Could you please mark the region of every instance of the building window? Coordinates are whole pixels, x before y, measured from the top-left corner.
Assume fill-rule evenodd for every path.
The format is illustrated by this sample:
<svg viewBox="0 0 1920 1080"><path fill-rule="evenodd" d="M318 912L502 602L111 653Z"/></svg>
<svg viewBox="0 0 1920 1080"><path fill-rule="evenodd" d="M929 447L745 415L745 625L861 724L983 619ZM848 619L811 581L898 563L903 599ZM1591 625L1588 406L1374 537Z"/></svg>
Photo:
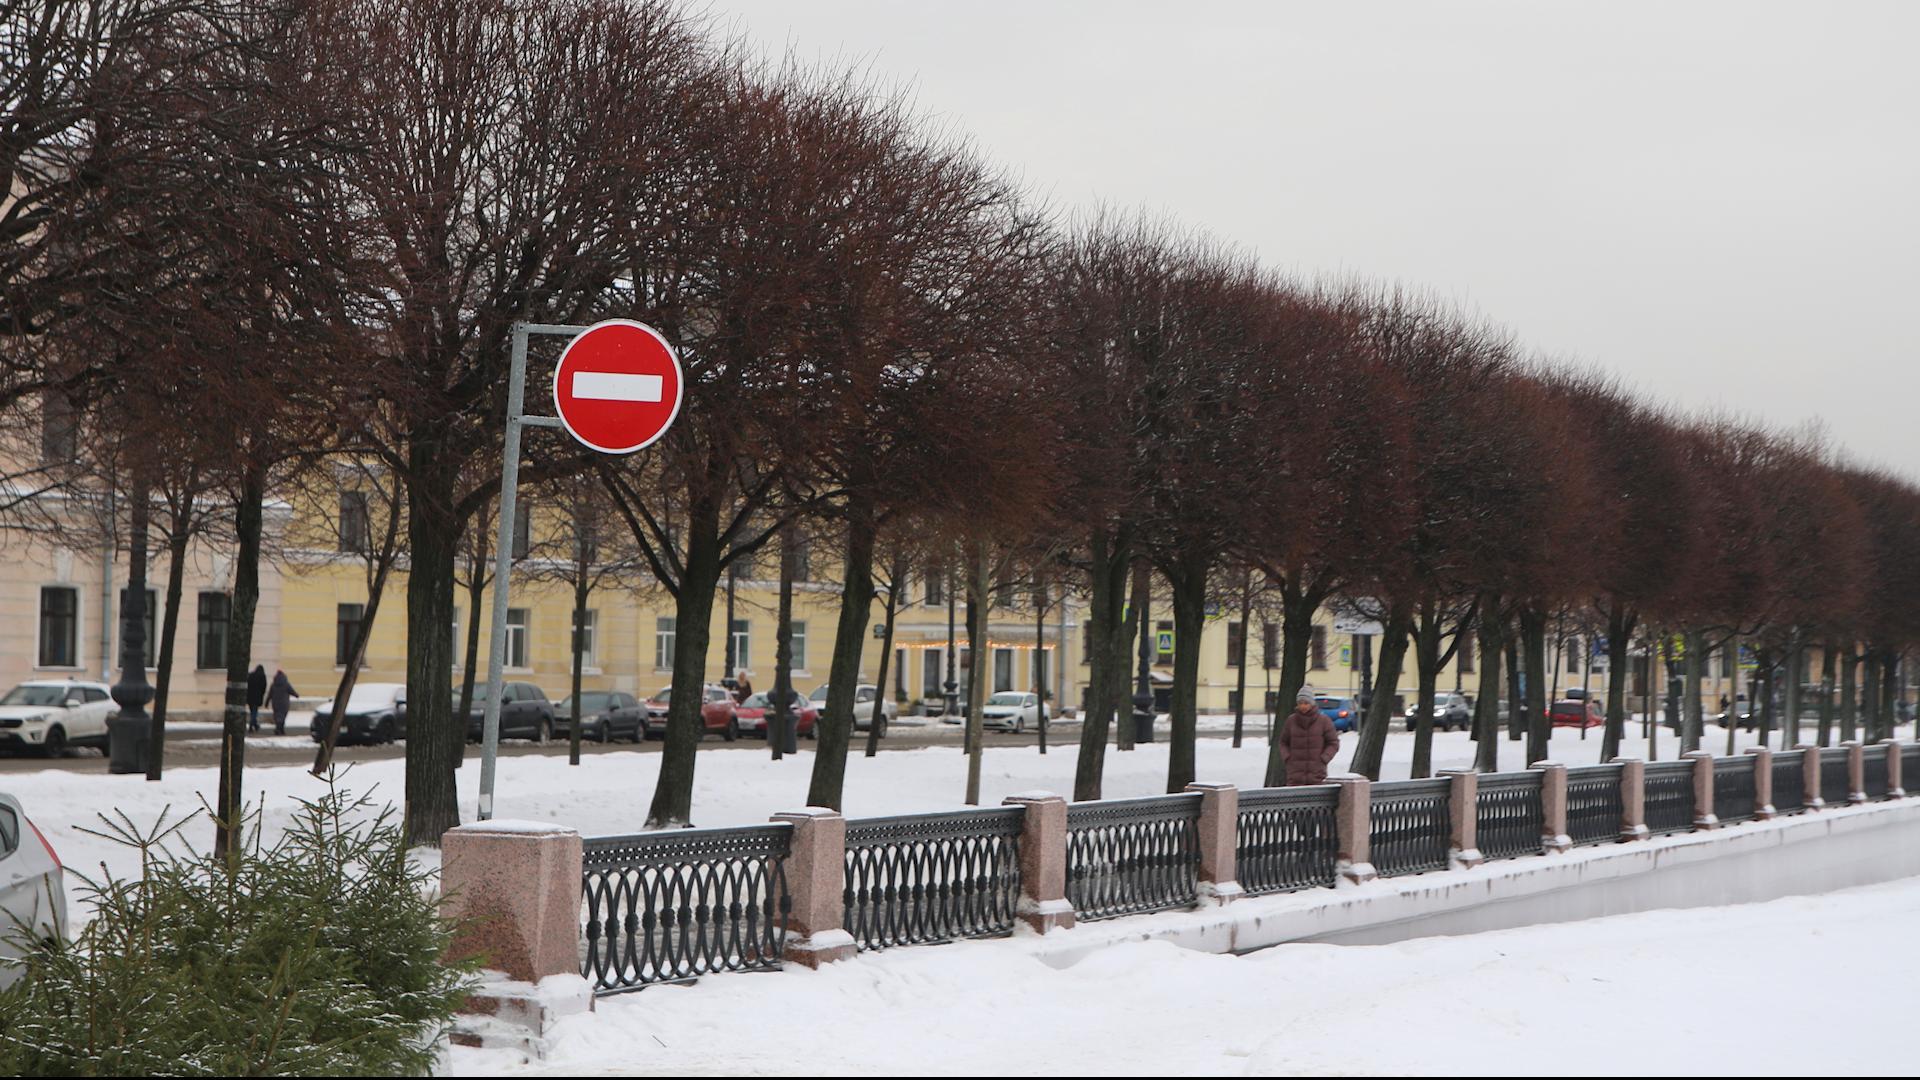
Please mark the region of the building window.
<svg viewBox="0 0 1920 1080"><path fill-rule="evenodd" d="M658 617L656 621L656 648L655 669L660 670L669 670L674 666L676 628L675 617Z"/></svg>
<svg viewBox="0 0 1920 1080"><path fill-rule="evenodd" d="M1317 625L1312 628L1311 647L1311 669L1316 670L1326 670L1328 666L1327 659L1327 633L1325 627Z"/></svg>
<svg viewBox="0 0 1920 1080"><path fill-rule="evenodd" d="M1263 625L1263 668L1273 668L1279 666L1278 662L1281 654L1280 637L1280 626L1266 621Z"/></svg>
<svg viewBox="0 0 1920 1080"><path fill-rule="evenodd" d="M1474 639L1469 633L1462 631L1458 636L1457 663L1458 671L1463 674L1470 674L1475 672L1475 662Z"/></svg>
<svg viewBox="0 0 1920 1080"><path fill-rule="evenodd" d="M507 620L506 649L505 667L524 669L528 667L530 614L527 608L509 608Z"/></svg>
<svg viewBox="0 0 1920 1080"><path fill-rule="evenodd" d="M533 505L531 499L522 499L515 509L515 515L511 559L523 559L528 557L531 546L531 518L533 514Z"/></svg>
<svg viewBox="0 0 1920 1080"><path fill-rule="evenodd" d="M345 667L350 661L356 638L364 617L364 604L359 604L337 603L336 626L336 666Z"/></svg>
<svg viewBox="0 0 1920 1080"><path fill-rule="evenodd" d="M574 646L580 654L581 666L585 668L597 668L597 611L592 609L576 613L579 617L575 635Z"/></svg>
<svg viewBox="0 0 1920 1080"><path fill-rule="evenodd" d="M365 554L370 548L369 507L367 493L360 491L341 492L339 499L338 526L338 551L342 553Z"/></svg>
<svg viewBox="0 0 1920 1080"><path fill-rule="evenodd" d="M1565 646L1567 657L1567 671L1571 673L1580 673L1582 638L1573 638L1568 641Z"/></svg>
<svg viewBox="0 0 1920 1080"><path fill-rule="evenodd" d="M1155 644L1156 654L1156 664L1164 665L1172 663L1174 650L1174 623L1168 620L1158 621Z"/></svg>
<svg viewBox="0 0 1920 1080"><path fill-rule="evenodd" d="M922 698L934 698L943 696L943 649L929 648L922 652Z"/></svg>
<svg viewBox="0 0 1920 1080"><path fill-rule="evenodd" d="M227 645L230 614L230 597L222 592L201 592L198 597L197 668L207 670L224 670L227 665Z"/></svg>
<svg viewBox="0 0 1920 1080"><path fill-rule="evenodd" d="M807 622L803 620L791 620L789 640L791 652L790 664L793 670L804 670L808 669L807 656ZM741 666L747 666L743 660ZM744 638L743 643L740 647L744 649ZM743 651L740 655L745 656Z"/></svg>
<svg viewBox="0 0 1920 1080"><path fill-rule="evenodd" d="M733 619L730 625L731 643L735 670L751 668L750 645L750 622L745 619ZM730 678L735 672L730 671L725 674Z"/></svg>
<svg viewBox="0 0 1920 1080"><path fill-rule="evenodd" d="M152 669L155 665L157 595L155 590L149 588L145 591L145 607L143 615L144 641L142 648L143 655L142 660L143 666ZM129 597L129 589L122 587L119 597L123 616L127 608ZM116 631L121 628L117 622Z"/></svg>
<svg viewBox="0 0 1920 1080"><path fill-rule="evenodd" d="M997 692L1013 690L1014 661L1013 650L1008 648L995 648L993 656L994 665L992 691Z"/></svg>
<svg viewBox="0 0 1920 1080"><path fill-rule="evenodd" d="M70 463L77 457L77 431L74 406L64 394L49 392L43 397L41 439L41 458L43 464L50 465Z"/></svg>
<svg viewBox="0 0 1920 1080"><path fill-rule="evenodd" d="M905 699L908 695L908 679L904 672L907 662L907 652L904 648L896 649L894 669L894 695L897 700Z"/></svg>
<svg viewBox="0 0 1920 1080"><path fill-rule="evenodd" d="M1238 622L1229 622L1227 630L1227 667L1234 668L1241 666L1244 659L1245 647L1244 625Z"/></svg>
<svg viewBox="0 0 1920 1080"><path fill-rule="evenodd" d="M38 664L43 667L77 667L78 615L78 590L70 587L42 587L40 597Z"/></svg>
<svg viewBox="0 0 1920 1080"><path fill-rule="evenodd" d="M940 606L946 603L944 574L929 570L925 577L924 605L929 606Z"/></svg>

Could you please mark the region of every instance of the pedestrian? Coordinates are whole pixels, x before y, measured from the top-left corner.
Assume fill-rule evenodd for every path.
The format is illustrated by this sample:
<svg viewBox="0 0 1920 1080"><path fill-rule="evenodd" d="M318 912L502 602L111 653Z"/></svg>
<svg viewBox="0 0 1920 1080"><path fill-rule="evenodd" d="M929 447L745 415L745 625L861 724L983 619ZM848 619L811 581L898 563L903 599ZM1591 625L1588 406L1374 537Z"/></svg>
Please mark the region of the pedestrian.
<svg viewBox="0 0 1920 1080"><path fill-rule="evenodd" d="M1285 769L1285 782L1289 787L1325 783L1328 765L1338 751L1339 737L1331 721L1317 708L1312 694L1303 690L1297 697L1296 706L1283 723L1279 737L1281 756Z"/></svg>
<svg viewBox="0 0 1920 1080"><path fill-rule="evenodd" d="M744 703L754 692L751 682L745 669L739 669L736 673L733 692L736 703Z"/></svg>
<svg viewBox="0 0 1920 1080"><path fill-rule="evenodd" d="M268 694L274 721L276 735L286 734L285 725L292 698L298 695L283 670L276 669Z"/></svg>
<svg viewBox="0 0 1920 1080"><path fill-rule="evenodd" d="M256 733L260 731L259 712L265 701L268 688L268 678L262 665L256 665L247 680L247 703L249 711L248 731Z"/></svg>

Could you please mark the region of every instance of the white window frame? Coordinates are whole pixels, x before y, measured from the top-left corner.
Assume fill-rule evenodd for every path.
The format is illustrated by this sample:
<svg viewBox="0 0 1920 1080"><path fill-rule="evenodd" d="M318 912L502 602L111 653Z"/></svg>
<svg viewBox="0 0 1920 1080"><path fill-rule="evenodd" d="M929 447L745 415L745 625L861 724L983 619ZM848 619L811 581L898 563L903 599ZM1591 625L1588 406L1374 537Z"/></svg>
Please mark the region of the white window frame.
<svg viewBox="0 0 1920 1080"><path fill-rule="evenodd" d="M677 625L675 616L661 616L656 618L655 657L655 672L668 672L672 670L677 642Z"/></svg>
<svg viewBox="0 0 1920 1080"><path fill-rule="evenodd" d="M791 667L797 671L807 670L807 621L803 619L792 619L790 625Z"/></svg>
<svg viewBox="0 0 1920 1080"><path fill-rule="evenodd" d="M581 629L582 635L581 650L581 664L583 671L598 671L597 645L598 613L597 609L586 609L582 614L585 618Z"/></svg>
<svg viewBox="0 0 1920 1080"><path fill-rule="evenodd" d="M507 616L504 666L507 670L521 672L530 671L530 638L531 608L509 608Z"/></svg>
<svg viewBox="0 0 1920 1080"><path fill-rule="evenodd" d="M733 645L734 669L752 669L751 656L751 620L735 618L732 622L729 631ZM733 677L734 671L728 671L725 677ZM796 663L796 667L802 666Z"/></svg>
<svg viewBox="0 0 1920 1080"><path fill-rule="evenodd" d="M84 606L81 602L81 588L72 585L50 584L41 586L36 595L37 605L35 611L36 635L35 668L39 670L66 671L79 671L84 667L80 650L84 635L83 622ZM43 614L45 593L52 590L63 590L73 595L72 638L67 651L74 662L66 665L41 664L45 654L44 645L46 628Z"/></svg>

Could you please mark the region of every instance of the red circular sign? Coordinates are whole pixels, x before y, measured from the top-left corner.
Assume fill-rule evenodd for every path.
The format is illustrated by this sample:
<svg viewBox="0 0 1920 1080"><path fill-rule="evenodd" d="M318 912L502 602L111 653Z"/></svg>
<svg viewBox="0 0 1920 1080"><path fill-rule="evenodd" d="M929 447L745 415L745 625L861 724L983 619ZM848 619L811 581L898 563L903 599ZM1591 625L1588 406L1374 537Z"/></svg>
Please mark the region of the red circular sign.
<svg viewBox="0 0 1920 1080"><path fill-rule="evenodd" d="M583 445L608 454L628 454L656 442L676 418L683 399L682 371L675 352L658 330L631 320L607 320L586 329L567 345L556 368L553 390L556 412L568 432Z"/></svg>

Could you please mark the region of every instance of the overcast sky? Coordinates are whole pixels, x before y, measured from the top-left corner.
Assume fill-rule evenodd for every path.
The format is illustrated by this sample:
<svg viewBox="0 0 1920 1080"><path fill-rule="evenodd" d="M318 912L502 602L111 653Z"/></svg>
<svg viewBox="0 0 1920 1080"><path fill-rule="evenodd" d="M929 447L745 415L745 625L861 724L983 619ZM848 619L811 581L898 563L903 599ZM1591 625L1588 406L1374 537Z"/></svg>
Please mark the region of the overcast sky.
<svg viewBox="0 0 1920 1080"><path fill-rule="evenodd" d="M1612 370L1644 394L1691 409L1722 410L1788 427L1818 418L1858 458L1920 473L1920 3L1170 2L1114 3L713 0L711 13L764 51L868 70L912 90L922 113L967 133L1062 212L1105 204L1156 209L1254 249L1271 265L1304 273L1357 274L1432 287L1509 326L1534 349Z"/></svg>

